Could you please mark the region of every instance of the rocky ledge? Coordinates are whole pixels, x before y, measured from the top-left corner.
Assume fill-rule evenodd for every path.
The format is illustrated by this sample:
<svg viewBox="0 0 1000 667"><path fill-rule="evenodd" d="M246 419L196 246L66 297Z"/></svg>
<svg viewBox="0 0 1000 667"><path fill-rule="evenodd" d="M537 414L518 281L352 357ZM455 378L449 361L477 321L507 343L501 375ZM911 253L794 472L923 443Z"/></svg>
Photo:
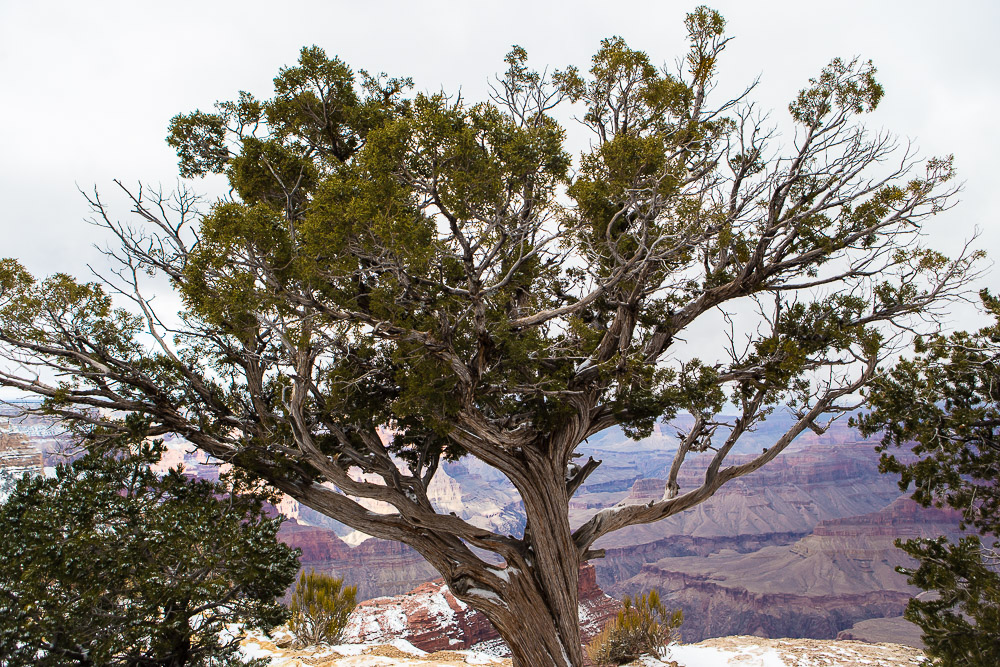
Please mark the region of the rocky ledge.
<svg viewBox="0 0 1000 667"><path fill-rule="evenodd" d="M410 592L400 596L376 598L361 603L352 613L344 634L344 641L353 644L379 644L401 639L424 651L458 650L467 649L497 639L498 635L485 617L456 598L440 579L422 584ZM593 566L585 563L580 570L580 621L584 641L588 641L619 610L619 603L603 593L598 586Z"/></svg>

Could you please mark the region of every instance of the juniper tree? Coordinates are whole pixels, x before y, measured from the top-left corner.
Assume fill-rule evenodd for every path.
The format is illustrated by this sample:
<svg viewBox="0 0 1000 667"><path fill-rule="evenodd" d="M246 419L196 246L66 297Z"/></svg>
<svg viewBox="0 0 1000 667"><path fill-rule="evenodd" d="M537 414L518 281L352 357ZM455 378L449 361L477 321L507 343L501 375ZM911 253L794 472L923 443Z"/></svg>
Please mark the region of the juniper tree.
<svg viewBox="0 0 1000 667"><path fill-rule="evenodd" d="M299 565L296 552L275 539L280 520L266 516L259 498L232 494L216 482L187 480L176 468L160 478L148 467L160 458L161 447L136 443L123 452L92 452L70 465L60 466L54 478L24 476L0 510L3 538L0 542L0 663L11 666L48 665L214 666L243 664L238 655L240 632L233 633L230 624L267 630L287 619L287 609L276 600L292 582Z"/></svg>
<svg viewBox="0 0 1000 667"><path fill-rule="evenodd" d="M921 245L921 225L951 202L953 170L950 158L919 161L888 134L869 132L858 122L884 95L870 62L834 59L787 107L796 135L780 143L748 96L713 102L719 58L727 44L722 16L701 6L685 19L691 49L673 72L616 37L603 40L588 70L535 71L522 48L513 48L488 100L473 105L460 97L410 92L411 80L358 72L313 46L277 75L269 100L248 95L172 119L167 140L178 152L182 177L224 174L233 193L202 211L189 189L169 196L128 188L135 217L120 223L96 191L89 197L96 219L114 238L109 254L118 269L102 284L78 282L62 274L38 282L13 260L3 266L0 339L12 365L0 382L47 398L50 411L87 422L92 407L143 414L155 434L176 433L216 458L231 462L319 512L372 536L407 543L434 565L457 597L485 614L510 646L517 666L582 665L576 583L580 562L602 555L595 542L612 531L674 515L711 497L723 484L768 464L805 429L821 429L864 387L916 318L962 291L975 253L950 259ZM681 433L662 498L646 504L606 508L573 529L568 518L569 500L601 462L577 456L582 441L615 426L638 438L684 411L693 423ZM520 493L527 521L522 535L501 535L435 509L426 492L442 460L472 456L503 473ZM795 417L787 431L748 462L729 458L742 436L782 405ZM683 340L693 324L753 319L702 359ZM185 304L178 324L156 312L140 277L164 275ZM556 116L564 107L592 131L591 148L574 158ZM700 484L681 489L680 469L699 456L710 460ZM34 365L71 374L74 382L48 382Z"/></svg>

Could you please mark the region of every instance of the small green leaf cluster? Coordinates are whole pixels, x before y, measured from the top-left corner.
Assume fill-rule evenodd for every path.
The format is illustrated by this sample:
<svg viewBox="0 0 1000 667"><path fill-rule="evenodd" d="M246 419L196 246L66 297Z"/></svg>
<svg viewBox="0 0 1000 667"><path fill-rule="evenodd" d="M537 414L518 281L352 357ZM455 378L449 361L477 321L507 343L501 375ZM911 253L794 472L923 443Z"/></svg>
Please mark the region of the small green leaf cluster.
<svg viewBox="0 0 1000 667"><path fill-rule="evenodd" d="M0 664L9 666L170 664L214 666L239 664L239 633L232 634L232 624L266 631L287 619L287 611L276 599L291 583L298 568L297 553L275 539L281 519L268 518L258 497L232 494L219 483L188 480L177 468L160 478L148 468L162 455L162 446L137 440L115 443L117 448L88 454L71 465L59 466L55 478L23 477L0 509L4 535L0 543Z"/></svg>
<svg viewBox="0 0 1000 667"><path fill-rule="evenodd" d="M290 604L291 613L290 628L300 646L314 646L323 643L334 643L338 641L352 611L356 605L356 587L343 585L343 579L312 571L308 573L302 571Z"/></svg>
<svg viewBox="0 0 1000 667"><path fill-rule="evenodd" d="M592 640L587 648L587 655L591 663L599 667L629 663L644 655L656 657L662 656L668 645L679 639L678 629L684 619L681 611L668 612L657 591L653 590L632 600L628 595L623 598L621 611Z"/></svg>
<svg viewBox="0 0 1000 667"><path fill-rule="evenodd" d="M884 88L875 78L876 69L870 61L860 66L857 58L849 62L835 57L828 66L824 67L819 77L810 79L810 86L800 92L796 100L789 105L789 110L795 120L812 128L817 128L830 113L861 113L874 111L884 94Z"/></svg>

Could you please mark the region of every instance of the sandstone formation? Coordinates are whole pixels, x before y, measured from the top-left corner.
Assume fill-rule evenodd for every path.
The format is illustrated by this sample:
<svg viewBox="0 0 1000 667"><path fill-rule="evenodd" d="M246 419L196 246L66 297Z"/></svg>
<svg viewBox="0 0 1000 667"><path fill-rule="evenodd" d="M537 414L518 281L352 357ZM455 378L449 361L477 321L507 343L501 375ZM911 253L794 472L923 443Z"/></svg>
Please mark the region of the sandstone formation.
<svg viewBox="0 0 1000 667"><path fill-rule="evenodd" d="M404 639L422 650L431 651L468 648L474 644L496 637L495 632L486 618L455 598L441 580L423 583L408 593L394 597L380 597L362 602L351 614L344 636L345 643L386 643L396 639Z"/></svg>
<svg viewBox="0 0 1000 667"><path fill-rule="evenodd" d="M302 549L300 560L303 569L333 574L344 579L345 583L358 587L358 599L362 600L378 596L399 594L411 590L415 584L438 576L437 572L413 549L400 543L375 539L369 539L352 548L329 529L301 524L294 520L288 520L283 523L278 536L281 541L292 547Z"/></svg>
<svg viewBox="0 0 1000 667"><path fill-rule="evenodd" d="M346 643L380 643L403 639L424 651L467 649L475 645L497 639L498 635L485 617L454 597L442 581L425 582L405 595L372 599L361 603L351 615L345 634ZM584 564L580 571L580 620L584 641L588 641L619 610L619 604L599 589L593 567Z"/></svg>

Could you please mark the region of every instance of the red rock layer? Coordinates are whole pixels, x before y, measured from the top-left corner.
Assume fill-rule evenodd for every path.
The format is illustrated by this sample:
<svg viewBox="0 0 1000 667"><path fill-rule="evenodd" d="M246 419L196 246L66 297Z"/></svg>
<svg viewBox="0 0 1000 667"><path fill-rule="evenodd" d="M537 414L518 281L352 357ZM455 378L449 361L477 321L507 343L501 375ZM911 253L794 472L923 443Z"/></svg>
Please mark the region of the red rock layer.
<svg viewBox="0 0 1000 667"><path fill-rule="evenodd" d="M453 649L465 649L484 641L495 639L499 636L485 617L454 597L441 580L422 584L408 593L400 596L376 598L361 603L352 614L345 632L347 643L385 642L401 638L426 651ZM603 593L598 586L593 566L586 564L580 568L580 609L581 629L584 641L588 641L619 610L619 603Z"/></svg>
<svg viewBox="0 0 1000 667"><path fill-rule="evenodd" d="M343 578L346 584L357 586L359 599L363 600L386 594L398 594L412 589L415 583L429 580L437 576L437 572L414 550L401 543L371 538L352 548L329 529L300 524L293 519L283 522L278 538L283 542L302 551L300 561L303 569L326 573Z"/></svg>

